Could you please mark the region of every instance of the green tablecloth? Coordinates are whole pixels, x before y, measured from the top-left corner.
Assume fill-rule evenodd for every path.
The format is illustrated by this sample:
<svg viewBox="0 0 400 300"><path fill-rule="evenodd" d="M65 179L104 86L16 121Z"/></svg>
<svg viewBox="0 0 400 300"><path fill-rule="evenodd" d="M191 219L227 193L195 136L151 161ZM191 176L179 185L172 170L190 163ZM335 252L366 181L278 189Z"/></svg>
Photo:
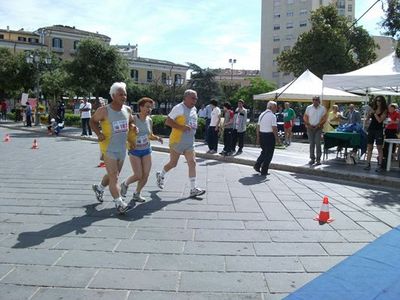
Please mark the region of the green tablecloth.
<svg viewBox="0 0 400 300"><path fill-rule="evenodd" d="M324 133L324 149L328 149L336 146L347 147L360 147L361 143L361 136L359 133L330 131L331 132L328 132Z"/></svg>

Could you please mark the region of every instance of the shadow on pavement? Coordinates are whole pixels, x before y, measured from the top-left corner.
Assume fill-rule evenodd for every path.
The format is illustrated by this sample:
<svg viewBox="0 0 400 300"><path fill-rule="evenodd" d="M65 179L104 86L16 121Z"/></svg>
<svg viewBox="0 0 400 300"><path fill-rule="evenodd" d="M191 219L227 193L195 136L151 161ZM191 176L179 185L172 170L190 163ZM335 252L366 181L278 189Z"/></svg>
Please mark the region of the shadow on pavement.
<svg viewBox="0 0 400 300"><path fill-rule="evenodd" d="M17 243L11 248L27 248L41 244L47 239L52 238L59 237L73 232L77 235L85 234L86 230L85 229L94 223L109 218L117 218L123 221L134 221L150 215L154 212L158 211L171 204L179 203L188 199L190 197L176 199L171 201L162 201L160 197L157 195L158 191L150 191L151 199L152 200L139 205L125 215L118 215L114 207L100 210L95 209L102 203L91 204L83 206L85 209L85 215L74 217L70 220L54 225L46 229L34 232L23 232L19 234ZM203 198L194 198L201 201Z"/></svg>
<svg viewBox="0 0 400 300"><path fill-rule="evenodd" d="M269 179L265 176L258 174L251 174L253 175L241 178L238 180L241 184L246 185L256 185L265 182L269 181Z"/></svg>

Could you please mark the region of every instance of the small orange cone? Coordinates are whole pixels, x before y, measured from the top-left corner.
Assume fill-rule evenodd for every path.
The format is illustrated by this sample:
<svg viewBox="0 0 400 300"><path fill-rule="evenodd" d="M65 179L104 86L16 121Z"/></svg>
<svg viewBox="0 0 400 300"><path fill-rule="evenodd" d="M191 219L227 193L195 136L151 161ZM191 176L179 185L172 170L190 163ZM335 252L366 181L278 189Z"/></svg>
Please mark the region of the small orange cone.
<svg viewBox="0 0 400 300"><path fill-rule="evenodd" d="M10 134L6 134L4 140L4 142L9 142L11 139L9 135Z"/></svg>
<svg viewBox="0 0 400 300"><path fill-rule="evenodd" d="M101 168L105 168L106 166L104 162L102 160L97 167Z"/></svg>
<svg viewBox="0 0 400 300"><path fill-rule="evenodd" d="M330 219L329 208L329 204L328 197L326 196L324 196L322 205L320 210L320 214L313 219L322 223L329 223L335 220L331 218Z"/></svg>
<svg viewBox="0 0 400 300"><path fill-rule="evenodd" d="M38 149L39 147L36 139L34 139L31 149Z"/></svg>

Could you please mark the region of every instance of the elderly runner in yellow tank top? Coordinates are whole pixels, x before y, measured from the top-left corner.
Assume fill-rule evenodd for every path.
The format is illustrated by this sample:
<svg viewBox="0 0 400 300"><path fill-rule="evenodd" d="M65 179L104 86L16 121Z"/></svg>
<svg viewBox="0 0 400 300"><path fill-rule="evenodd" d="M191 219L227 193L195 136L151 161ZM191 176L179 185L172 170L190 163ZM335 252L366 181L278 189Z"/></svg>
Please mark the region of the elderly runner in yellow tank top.
<svg viewBox="0 0 400 300"><path fill-rule="evenodd" d="M107 173L102 179L100 185L94 184L92 187L98 201L103 202L104 187L108 186L118 212L122 214L133 207L129 205L122 200L118 184L118 178L123 165L126 154L126 141L129 130L136 130L136 126L134 125L131 110L128 106L124 105L126 98L126 84L122 82L115 82L110 89L110 94L113 101L109 104L103 107L99 107L91 118L90 123L91 128L96 134L98 138L100 149L104 158Z"/></svg>

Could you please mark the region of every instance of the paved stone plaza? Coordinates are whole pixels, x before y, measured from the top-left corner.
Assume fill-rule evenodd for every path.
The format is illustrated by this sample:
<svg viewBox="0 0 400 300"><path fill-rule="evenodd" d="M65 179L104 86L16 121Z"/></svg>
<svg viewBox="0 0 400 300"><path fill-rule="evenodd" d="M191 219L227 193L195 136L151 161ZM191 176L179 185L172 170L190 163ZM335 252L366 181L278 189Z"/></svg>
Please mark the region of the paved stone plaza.
<svg viewBox="0 0 400 300"><path fill-rule="evenodd" d="M95 168L99 162L99 151L97 142L40 136L33 133L0 128L0 136L11 134L11 143L0 143L0 299L138 299L280 299L302 286L400 223L400 197L398 191L287 172L272 170L267 179L255 174L254 170L248 166L198 158L198 185L207 189L207 194L201 199L188 199L189 184L185 162L181 160L177 168L167 175L166 187L162 192L156 187L154 173L169 159L166 153L153 152L153 168L144 195L150 201L139 205L125 216L117 216L108 190L103 204L97 204L90 185L99 181L105 169ZM331 217L336 218L333 223L320 226L313 218L319 211L324 194L329 196ZM122 174L123 179L131 173L127 159ZM39 150L29 149L35 136L39 143Z"/></svg>

